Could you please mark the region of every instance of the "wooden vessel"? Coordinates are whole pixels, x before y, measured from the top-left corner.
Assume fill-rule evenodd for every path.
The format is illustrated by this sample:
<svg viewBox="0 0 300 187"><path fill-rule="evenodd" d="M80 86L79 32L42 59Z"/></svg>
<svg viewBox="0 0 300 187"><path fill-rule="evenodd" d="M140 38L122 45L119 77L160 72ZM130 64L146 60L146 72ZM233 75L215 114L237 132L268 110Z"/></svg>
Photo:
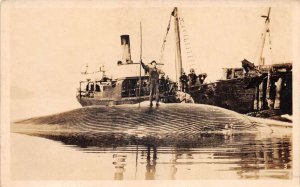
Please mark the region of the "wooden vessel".
<svg viewBox="0 0 300 187"><path fill-rule="evenodd" d="M257 67L260 71L260 75L252 77L239 73L235 74L236 70L240 71L240 69L236 68L231 77L225 76L229 78L210 83L204 84L194 88L190 93L196 103L208 104L218 106L239 112L240 113L253 113L250 115L256 115L257 112L261 112L262 117L267 117L273 115L292 114L292 63L281 63L283 64L264 65Z"/></svg>

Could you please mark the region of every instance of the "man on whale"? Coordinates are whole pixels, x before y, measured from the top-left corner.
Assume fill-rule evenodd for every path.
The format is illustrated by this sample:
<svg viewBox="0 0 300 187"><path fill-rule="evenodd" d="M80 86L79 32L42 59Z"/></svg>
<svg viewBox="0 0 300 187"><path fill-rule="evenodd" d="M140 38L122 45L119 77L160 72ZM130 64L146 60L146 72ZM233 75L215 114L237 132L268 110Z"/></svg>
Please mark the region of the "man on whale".
<svg viewBox="0 0 300 187"><path fill-rule="evenodd" d="M160 105L159 104L159 76L160 74L164 75L165 73L161 70L156 67L157 64L155 60L154 60L150 63L152 67L149 66L144 64L141 60L141 63L142 67L149 73L150 91L150 106L153 106L152 100L153 102L153 97L155 94L156 98L156 106Z"/></svg>

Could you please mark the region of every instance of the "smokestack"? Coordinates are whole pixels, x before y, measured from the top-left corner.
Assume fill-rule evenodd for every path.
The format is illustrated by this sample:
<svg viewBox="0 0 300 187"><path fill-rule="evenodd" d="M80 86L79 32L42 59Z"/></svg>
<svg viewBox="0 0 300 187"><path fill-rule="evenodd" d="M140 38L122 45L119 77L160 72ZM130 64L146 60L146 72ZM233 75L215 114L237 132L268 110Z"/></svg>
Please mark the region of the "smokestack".
<svg viewBox="0 0 300 187"><path fill-rule="evenodd" d="M123 52L122 62L125 63L132 63L131 57L130 46L130 40L129 35L122 35L120 36L121 38L121 45Z"/></svg>

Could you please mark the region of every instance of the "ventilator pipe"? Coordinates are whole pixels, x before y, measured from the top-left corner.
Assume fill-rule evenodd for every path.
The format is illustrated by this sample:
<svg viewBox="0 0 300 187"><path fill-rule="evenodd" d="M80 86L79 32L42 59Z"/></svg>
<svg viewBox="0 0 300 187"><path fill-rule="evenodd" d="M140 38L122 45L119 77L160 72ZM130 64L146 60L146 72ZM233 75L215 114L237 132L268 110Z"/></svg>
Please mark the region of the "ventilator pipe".
<svg viewBox="0 0 300 187"><path fill-rule="evenodd" d="M121 45L123 52L122 60L122 64L126 63L127 64L132 63L131 57L130 46L130 40L129 35L122 35L120 36L121 38ZM118 62L118 65L120 65L119 63L121 62Z"/></svg>

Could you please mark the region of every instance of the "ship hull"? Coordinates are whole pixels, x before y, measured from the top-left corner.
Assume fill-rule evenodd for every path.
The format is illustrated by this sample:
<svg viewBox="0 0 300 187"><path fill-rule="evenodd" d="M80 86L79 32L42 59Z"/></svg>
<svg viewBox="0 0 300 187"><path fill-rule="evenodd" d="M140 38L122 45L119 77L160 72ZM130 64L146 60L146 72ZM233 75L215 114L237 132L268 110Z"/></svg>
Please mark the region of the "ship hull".
<svg viewBox="0 0 300 187"><path fill-rule="evenodd" d="M79 103L83 106L101 105L104 106L114 105L131 104L136 104L136 103L144 101L149 100L149 96L144 96L139 98L135 97L130 98L126 98L119 100L115 100L107 98L107 99L92 98L84 97L77 96L77 99Z"/></svg>
<svg viewBox="0 0 300 187"><path fill-rule="evenodd" d="M190 93L196 103L212 105L217 106L231 110L241 113L245 113L252 112L254 103L255 95L255 88L246 88L244 79L228 79L230 80L225 80L212 83L206 84L201 85L197 90Z"/></svg>
<svg viewBox="0 0 300 187"><path fill-rule="evenodd" d="M275 75L270 78L272 81L277 80L272 85L277 85L274 89L268 88L268 83L267 79L263 77L261 78L257 77L251 78L248 77L224 80L222 80L212 83L202 85L190 93L196 103L212 105L217 106L238 112L243 114L250 113L255 116L262 117L268 117L276 115L287 114L292 115L292 73L288 72L280 75ZM278 80L278 78L282 80L279 87Z"/></svg>

